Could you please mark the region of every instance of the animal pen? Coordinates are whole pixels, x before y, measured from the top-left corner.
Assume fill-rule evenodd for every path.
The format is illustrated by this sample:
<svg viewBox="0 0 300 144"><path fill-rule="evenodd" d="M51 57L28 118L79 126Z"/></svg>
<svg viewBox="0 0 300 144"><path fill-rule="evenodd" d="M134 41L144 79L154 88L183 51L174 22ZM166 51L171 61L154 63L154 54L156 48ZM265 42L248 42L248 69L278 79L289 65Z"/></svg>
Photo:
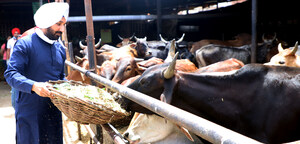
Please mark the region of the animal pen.
<svg viewBox="0 0 300 144"><path fill-rule="evenodd" d="M68 44L67 60L65 62L71 69L76 70L82 73L93 80L93 85L96 85L96 82L107 87L108 88L133 101L154 112L159 115L164 117L172 122L184 127L193 133L212 143L224 143L228 144L239 143L245 143L252 144L261 142L259 142L223 127L190 113L150 97L142 93L138 92L114 82L104 78L94 73L96 68L95 58L96 60L95 51L95 47L93 23L93 19L98 21L121 20L138 20L157 19L157 32L159 35L160 31L161 19L176 18L169 15L162 16L160 10L160 1L162 0L157 0L157 15L155 16L140 15L138 16L129 15L125 16L92 16L92 11L91 0L84 0L85 6L85 10L86 18L80 17L70 17L69 20L71 22L86 22L87 30L87 36L86 38L87 42L89 66L90 70L86 70L74 64L73 56L72 51L72 44ZM101 127L105 129L113 139L114 143L122 144L123 143L128 143L116 129L112 125L109 124L97 125L96 133L92 131L89 126L85 126L94 142L98 144L100 143L99 138L101 139ZM255 25L256 21L256 0L252 0L252 22L252 44L256 44L256 29ZM252 53L256 53L255 52L256 45L254 45ZM184 18L196 18L194 17L181 17Z"/></svg>

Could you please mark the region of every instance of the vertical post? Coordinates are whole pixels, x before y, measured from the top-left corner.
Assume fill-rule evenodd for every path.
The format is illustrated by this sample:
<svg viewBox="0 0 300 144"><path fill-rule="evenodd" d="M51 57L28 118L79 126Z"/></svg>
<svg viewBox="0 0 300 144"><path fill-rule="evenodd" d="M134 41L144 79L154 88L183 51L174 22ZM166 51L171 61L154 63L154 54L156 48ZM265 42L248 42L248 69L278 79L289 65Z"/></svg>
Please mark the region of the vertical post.
<svg viewBox="0 0 300 144"><path fill-rule="evenodd" d="M162 21L161 16L162 15L161 12L161 0L157 0L156 2L157 6L157 40L161 39L159 38L159 34L161 34L161 25Z"/></svg>
<svg viewBox="0 0 300 144"><path fill-rule="evenodd" d="M256 40L257 34L256 28L257 20L257 0L252 0L252 13L251 11L252 17L252 39L251 46L252 44L251 51L251 63L255 63L256 61L256 56L257 42L257 38Z"/></svg>
<svg viewBox="0 0 300 144"><path fill-rule="evenodd" d="M84 0L85 9L86 21L87 35L86 39L87 43L88 53L89 67L90 71L95 72L97 67L95 66L97 65L96 62L95 48L94 31L93 22L92 7L91 0ZM102 127L101 127L97 125L89 125L95 130L96 138L101 141L100 142L101 144L103 139L102 136L103 136L102 131ZM92 80L92 85L97 85L97 83L96 82Z"/></svg>
<svg viewBox="0 0 300 144"><path fill-rule="evenodd" d="M73 63L75 63L73 49L72 42L69 42L68 46L68 50L70 61ZM72 71L72 67L70 67L70 71ZM69 66L68 65L68 67L69 67Z"/></svg>
<svg viewBox="0 0 300 144"><path fill-rule="evenodd" d="M87 39L88 56L89 62L89 66L90 70L96 70L96 62L95 49L94 30L93 24L92 9L91 0L84 0L85 8L86 22L87 34L86 41Z"/></svg>

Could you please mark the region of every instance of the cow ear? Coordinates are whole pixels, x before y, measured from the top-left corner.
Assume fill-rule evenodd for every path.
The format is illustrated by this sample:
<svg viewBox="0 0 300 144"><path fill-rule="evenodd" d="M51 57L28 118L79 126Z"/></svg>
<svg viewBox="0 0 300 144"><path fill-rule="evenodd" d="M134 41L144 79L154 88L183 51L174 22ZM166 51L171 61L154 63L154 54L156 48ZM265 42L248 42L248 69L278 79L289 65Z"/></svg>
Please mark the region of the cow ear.
<svg viewBox="0 0 300 144"><path fill-rule="evenodd" d="M146 68L142 66L137 65L137 70L136 71L138 75L140 75L148 68Z"/></svg>
<svg viewBox="0 0 300 144"><path fill-rule="evenodd" d="M136 46L135 42L134 44L133 42L131 45L130 43L130 47L134 49Z"/></svg>
<svg viewBox="0 0 300 144"><path fill-rule="evenodd" d="M170 79L165 79L164 84L164 90L160 97L160 100L169 104L171 103L174 90L176 86L177 82L175 77L174 77Z"/></svg>

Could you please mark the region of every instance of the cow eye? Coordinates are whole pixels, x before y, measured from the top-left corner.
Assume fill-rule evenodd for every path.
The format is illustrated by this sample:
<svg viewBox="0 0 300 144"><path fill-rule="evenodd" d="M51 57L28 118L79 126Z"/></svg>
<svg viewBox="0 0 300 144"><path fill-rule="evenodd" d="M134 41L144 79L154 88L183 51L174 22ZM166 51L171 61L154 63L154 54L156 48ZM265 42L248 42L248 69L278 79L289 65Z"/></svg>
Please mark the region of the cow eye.
<svg viewBox="0 0 300 144"><path fill-rule="evenodd" d="M129 67L125 70L127 71L131 71L131 67Z"/></svg>
<svg viewBox="0 0 300 144"><path fill-rule="evenodd" d="M279 64L285 64L285 61L279 61Z"/></svg>

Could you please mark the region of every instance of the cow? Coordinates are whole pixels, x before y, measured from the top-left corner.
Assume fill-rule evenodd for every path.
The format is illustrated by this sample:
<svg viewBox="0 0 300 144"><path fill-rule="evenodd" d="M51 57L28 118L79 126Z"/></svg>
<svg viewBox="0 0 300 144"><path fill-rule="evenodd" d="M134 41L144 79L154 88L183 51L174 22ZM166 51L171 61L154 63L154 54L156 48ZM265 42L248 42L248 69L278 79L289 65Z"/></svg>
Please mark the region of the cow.
<svg viewBox="0 0 300 144"><path fill-rule="evenodd" d="M142 143L161 144L201 144L202 142L200 139L193 134L191 134L193 141L189 140L185 135L178 127L178 126L167 120L159 116L155 115L153 115L139 114L136 118L131 121L131 124L125 132L123 133L124 137L130 141L130 143L139 143L144 144Z"/></svg>
<svg viewBox="0 0 300 144"><path fill-rule="evenodd" d="M116 71L113 78L112 77L112 81L117 83L121 83L125 80L129 78L133 77L137 75L141 75L141 73L145 70L141 68L140 68L136 62L137 61L133 58L135 57L127 56L125 57L121 57L119 61L116 64Z"/></svg>
<svg viewBox="0 0 300 144"><path fill-rule="evenodd" d="M174 135L178 136L174 139L180 143L193 143L187 139L182 132L179 132L178 125L167 122L162 118L155 115L147 115L143 114L135 113L135 114L130 123L127 129L123 135L132 142L139 141L140 143L149 142L154 143L158 140L163 143L174 143L168 138L173 138L173 134ZM196 68L196 66L192 66L193 64L187 60L176 60L176 65L175 69L179 71L188 72L201 73L205 72L228 71L239 69L244 65L241 61L232 58L227 60L213 64L209 66L201 68L195 71L192 67ZM192 137L196 143L200 143L197 139L199 138ZM126 82L126 86L133 82L130 78L130 82ZM146 140L151 136L151 142ZM139 74L138 77L135 77L132 79L136 79L141 76ZM154 135L159 132L162 135ZM191 135L185 133L188 137ZM140 115L143 115L142 118L140 118ZM185 139L185 142L180 141ZM146 129L150 127L152 129Z"/></svg>
<svg viewBox="0 0 300 144"><path fill-rule="evenodd" d="M97 67L97 74L108 79L113 79L114 82L120 83L124 80L131 77L141 73L143 70L139 69L138 65L136 63L136 59L134 59L137 54L136 50L134 48L135 44L129 44L131 45L124 46L113 51L107 52L102 52L101 54L97 54L96 59L97 57L97 65L100 63L101 65ZM70 77L74 80L78 80L84 82L90 83L90 80L85 76L84 76L78 72L73 72ZM83 62L77 63L77 65L86 69L88 69L88 62L86 57L84 57L84 65ZM99 61L100 59L101 63Z"/></svg>
<svg viewBox="0 0 300 144"><path fill-rule="evenodd" d="M119 35L118 34L118 38L122 41L115 46L119 47L126 46L126 45L134 43L134 42L130 40L134 37L135 34L134 33L131 37L125 38L124 38Z"/></svg>
<svg viewBox="0 0 300 144"><path fill-rule="evenodd" d="M192 73L173 71L177 61L174 59L172 62L150 67L136 80L127 87L148 95L154 98L162 100L170 104L199 116L237 132L264 143L280 143L294 141L300 139L300 116L299 118L300 110L300 68L281 66L269 66L261 64L247 64L238 70L226 72ZM149 114L154 113L147 109L125 98L124 105L127 111L139 112Z"/></svg>
<svg viewBox="0 0 300 144"><path fill-rule="evenodd" d="M222 45L209 44L209 45L204 46L196 51L195 53L195 57L198 64L198 68L204 66L231 58L235 58L240 60L244 63L247 64L251 62L251 50L252 46L250 45L246 45L239 47L226 46ZM267 61L267 55L269 50L274 47L277 42L275 39L276 35L271 39L265 40L261 43L259 43L257 47L256 58L256 63L266 63Z"/></svg>
<svg viewBox="0 0 300 144"><path fill-rule="evenodd" d="M80 72L76 70L74 70L70 72L66 78L68 80L80 81L81 82L87 84L91 84L91 79ZM84 69L89 70L89 63L88 59L84 57L85 58L80 58L76 57L76 61L77 61L76 65L77 65ZM99 74L100 73L99 71L99 67L95 73Z"/></svg>
<svg viewBox="0 0 300 144"><path fill-rule="evenodd" d="M196 73L200 73L217 72L226 72L234 70L237 70L243 67L244 65L244 63L243 62L239 60L234 58L231 58L229 59L215 63L212 64L204 67L201 67L195 71L193 72Z"/></svg>
<svg viewBox="0 0 300 144"><path fill-rule="evenodd" d="M136 41L136 46L135 48L137 52L138 58L144 58L146 55L148 49L149 49L147 41L147 37L141 38L137 38L136 36L134 37Z"/></svg>
<svg viewBox="0 0 300 144"><path fill-rule="evenodd" d="M250 63L251 58L251 54L249 48L239 47L232 47L220 45L210 44L205 46L204 46L196 51L196 53L195 57L199 68L205 66L221 61L231 58L234 58L239 60L246 64Z"/></svg>
<svg viewBox="0 0 300 144"><path fill-rule="evenodd" d="M176 44L181 42L183 39L185 35L184 33L181 37L181 38L176 41L175 39L174 39L170 41L165 40L161 35L160 33L159 37L160 36L161 41L165 43L165 47L160 46L155 48L150 48L148 43L148 47L145 58L146 60L152 58L152 57L156 57L164 60L167 58L169 50L172 47L170 46L175 46L175 50L176 48ZM173 40L176 43L172 43Z"/></svg>
<svg viewBox="0 0 300 144"><path fill-rule="evenodd" d="M83 56L88 57L88 50L87 46L83 45L81 40L80 42L79 40L79 45L82 50L80 52ZM101 37L98 42L99 43L96 43L94 47L95 47L95 49L99 48L101 43Z"/></svg>
<svg viewBox="0 0 300 144"><path fill-rule="evenodd" d="M151 66L159 64L163 64L164 62L164 60L159 58L153 57L149 59L144 61L139 62L138 65L143 67L147 68Z"/></svg>
<svg viewBox="0 0 300 144"><path fill-rule="evenodd" d="M270 62L264 64L266 65L270 65L285 66L300 67L300 56L296 54L296 53L298 49L298 43L297 41L295 45L292 49L286 48L288 49L283 49L281 43L278 45L278 49L279 53L272 57L270 61Z"/></svg>
<svg viewBox="0 0 300 144"><path fill-rule="evenodd" d="M196 51L206 45L213 44L221 45L226 46L239 47L244 45L248 45L251 44L251 35L250 35L246 33L241 33L241 34L236 35L234 40L229 40L225 41L217 40L204 39L194 43L190 51L193 54L195 54Z"/></svg>
<svg viewBox="0 0 300 144"><path fill-rule="evenodd" d="M106 56L110 57L106 60L106 62L105 60L101 66L101 76L105 76L106 78L111 80L117 83L121 83L125 80L136 75L141 74L144 70L145 69L137 65L137 61L144 60L142 59L137 59L137 51L133 48L137 45L135 44L129 44L131 45L124 46L115 50L108 52L102 52L101 54L97 54L97 62L102 58Z"/></svg>

